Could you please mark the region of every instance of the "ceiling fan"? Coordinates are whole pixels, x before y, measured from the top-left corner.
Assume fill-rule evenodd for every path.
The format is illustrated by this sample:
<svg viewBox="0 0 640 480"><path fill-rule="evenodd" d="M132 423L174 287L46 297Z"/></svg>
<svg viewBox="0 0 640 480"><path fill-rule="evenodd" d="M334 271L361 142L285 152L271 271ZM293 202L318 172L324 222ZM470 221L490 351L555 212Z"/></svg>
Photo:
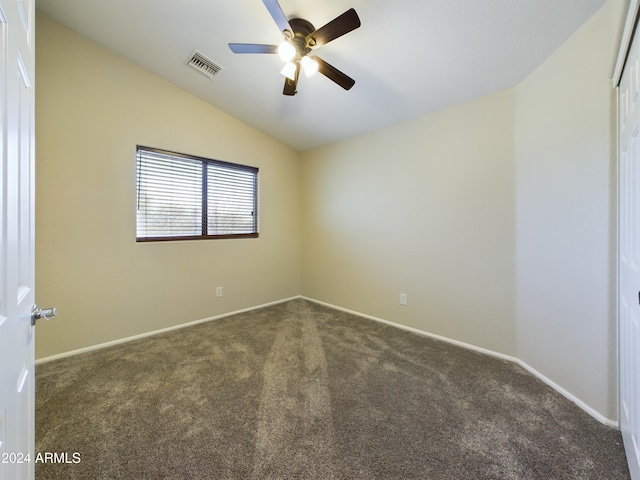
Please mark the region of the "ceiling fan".
<svg viewBox="0 0 640 480"><path fill-rule="evenodd" d="M311 51L340 37L359 27L362 23L353 7L317 30L309 21L299 18L287 19L277 0L262 0L284 37L284 41L278 45L228 43L229 47L234 53L241 54L251 53L256 54L278 54L286 63L281 73L286 77L284 87L283 94L291 96L296 95L298 79L301 68L308 77L317 71L325 76L346 90L350 89L355 83L353 79L317 56L309 56Z"/></svg>

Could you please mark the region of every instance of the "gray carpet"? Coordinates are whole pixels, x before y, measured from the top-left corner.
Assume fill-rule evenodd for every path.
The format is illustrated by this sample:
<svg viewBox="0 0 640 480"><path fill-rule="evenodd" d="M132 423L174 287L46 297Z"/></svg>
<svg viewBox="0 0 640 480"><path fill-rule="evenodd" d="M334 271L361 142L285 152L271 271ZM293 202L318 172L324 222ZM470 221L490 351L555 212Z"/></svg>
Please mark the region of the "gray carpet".
<svg viewBox="0 0 640 480"><path fill-rule="evenodd" d="M80 453L80 463L38 463L35 479L570 479L629 479L619 431L604 426L517 365L302 300L298 300L37 366L36 451L55 452Z"/></svg>

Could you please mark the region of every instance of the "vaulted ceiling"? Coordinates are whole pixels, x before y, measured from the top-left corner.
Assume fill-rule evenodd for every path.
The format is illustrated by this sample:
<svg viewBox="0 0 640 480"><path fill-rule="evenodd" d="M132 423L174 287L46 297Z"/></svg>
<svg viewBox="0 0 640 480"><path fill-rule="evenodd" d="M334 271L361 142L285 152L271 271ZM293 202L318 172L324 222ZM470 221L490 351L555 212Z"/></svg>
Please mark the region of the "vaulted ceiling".
<svg viewBox="0 0 640 480"><path fill-rule="evenodd" d="M38 10L50 17L300 152L512 87L527 76L604 4L604 0L333 0L280 0L281 8L289 18L304 18L318 28L352 7L356 9L362 24L360 28L316 50L316 54L354 79L356 85L348 92L320 74L307 78L301 75L296 96L282 96L284 78L280 73L283 63L277 55L234 55L227 46L228 42L278 44L283 36L261 0L36 0ZM184 64L195 49L224 68L210 80Z"/></svg>

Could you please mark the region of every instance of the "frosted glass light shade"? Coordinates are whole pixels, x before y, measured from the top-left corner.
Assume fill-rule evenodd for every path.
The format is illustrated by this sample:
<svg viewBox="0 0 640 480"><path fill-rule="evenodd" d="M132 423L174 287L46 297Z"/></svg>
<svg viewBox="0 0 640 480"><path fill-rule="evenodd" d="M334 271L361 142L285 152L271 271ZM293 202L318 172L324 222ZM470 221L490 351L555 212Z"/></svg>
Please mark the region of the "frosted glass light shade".
<svg viewBox="0 0 640 480"><path fill-rule="evenodd" d="M306 76L309 77L316 73L319 67L317 62L311 58L307 56L304 56L301 60L301 64Z"/></svg>
<svg viewBox="0 0 640 480"><path fill-rule="evenodd" d="M286 77L293 81L295 80L296 69L296 65L295 64L291 62L287 62L283 68L280 73Z"/></svg>
<svg viewBox="0 0 640 480"><path fill-rule="evenodd" d="M283 41L278 47L277 51L279 56L283 61L287 62L291 60L295 57L296 53L296 49L291 43L287 41Z"/></svg>

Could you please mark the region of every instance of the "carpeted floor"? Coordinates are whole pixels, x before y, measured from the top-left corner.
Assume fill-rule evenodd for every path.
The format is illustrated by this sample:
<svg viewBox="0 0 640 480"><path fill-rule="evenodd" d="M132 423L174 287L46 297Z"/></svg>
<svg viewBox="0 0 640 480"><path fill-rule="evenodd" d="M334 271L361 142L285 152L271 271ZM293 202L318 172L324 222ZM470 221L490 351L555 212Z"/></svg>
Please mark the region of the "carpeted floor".
<svg viewBox="0 0 640 480"><path fill-rule="evenodd" d="M297 300L85 354L37 366L36 451L68 453L68 463L37 463L35 479L474 479L629 479L620 432L604 426L517 365L302 300Z"/></svg>

